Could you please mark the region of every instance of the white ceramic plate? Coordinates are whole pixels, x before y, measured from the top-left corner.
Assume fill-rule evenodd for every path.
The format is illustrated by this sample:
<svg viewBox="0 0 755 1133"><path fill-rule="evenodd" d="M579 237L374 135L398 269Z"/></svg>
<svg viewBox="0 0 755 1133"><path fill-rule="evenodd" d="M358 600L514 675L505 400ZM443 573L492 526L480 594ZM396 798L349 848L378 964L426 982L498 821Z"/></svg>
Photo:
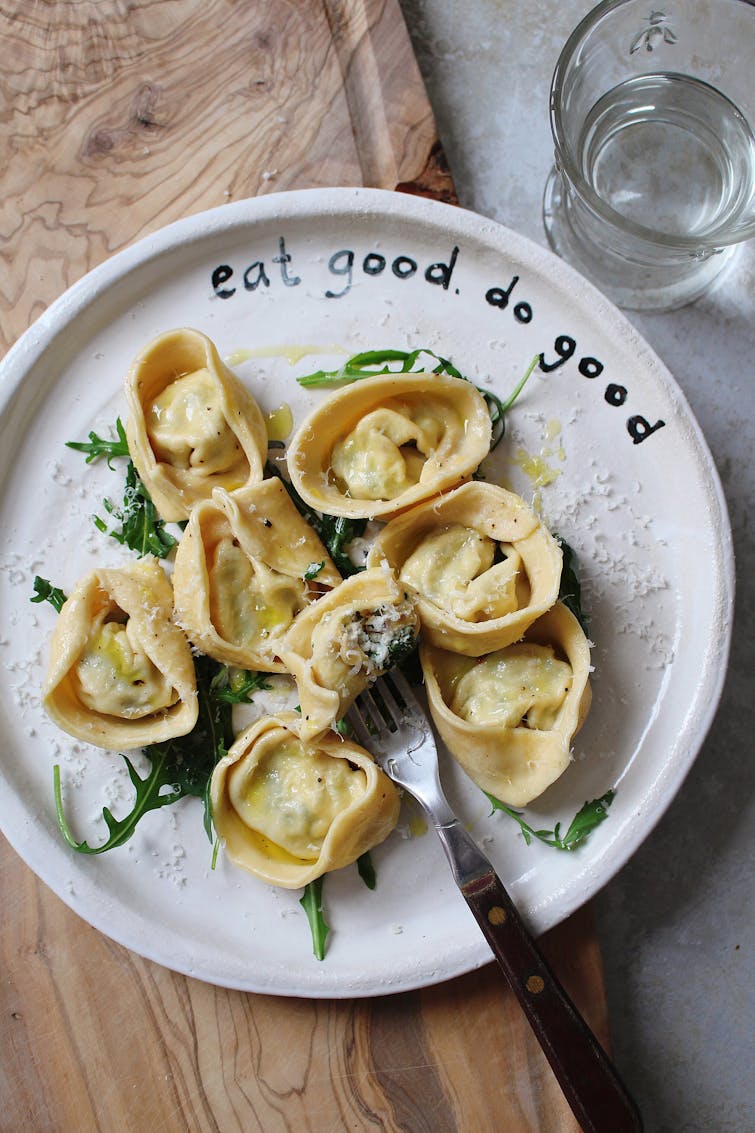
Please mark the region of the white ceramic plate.
<svg viewBox="0 0 755 1133"><path fill-rule="evenodd" d="M466 375L506 396L536 352L550 369L538 369L509 417L507 435L487 472L538 502L547 521L578 553L594 648L594 700L590 716L575 745L573 766L527 813L535 827L568 821L582 803L617 787L609 818L577 854L525 844L509 817L490 814L487 801L446 758L442 770L452 802L489 854L534 931L547 930L571 913L615 873L654 826L688 771L711 721L724 677L730 630L733 576L729 526L718 477L699 429L675 381L616 309L566 265L539 247L476 215L428 201L370 190L327 190L274 195L228 205L172 225L123 252L84 278L49 309L4 359L1 378L0 619L6 678L1 687L0 816L3 830L21 856L58 895L92 925L142 955L203 980L243 989L312 997L373 995L427 985L483 965L491 956L453 883L435 836L422 832L408 803L398 832L373 853L379 885L369 892L353 867L326 878L325 897L332 932L325 961L315 961L299 893L271 889L221 860L214 871L197 799L148 815L129 844L99 857L78 856L60 839L53 806L52 766L60 763L68 811L80 837L101 838L103 803L122 809L129 793L120 758L70 741L45 720L38 698L54 610L28 602L36 572L66 590L97 563L117 564L129 554L96 531L90 519L105 495L119 501L122 477L65 448L63 442L106 430L125 409L121 383L132 357L154 334L185 324L207 332L226 358L254 349L261 353L235 367L267 412L287 401L297 418L324 393L301 393L294 375L340 363L345 354L368 348L425 346L453 360ZM285 354L303 345L320 349L292 365ZM540 489L532 481L536 472L556 477Z"/></svg>

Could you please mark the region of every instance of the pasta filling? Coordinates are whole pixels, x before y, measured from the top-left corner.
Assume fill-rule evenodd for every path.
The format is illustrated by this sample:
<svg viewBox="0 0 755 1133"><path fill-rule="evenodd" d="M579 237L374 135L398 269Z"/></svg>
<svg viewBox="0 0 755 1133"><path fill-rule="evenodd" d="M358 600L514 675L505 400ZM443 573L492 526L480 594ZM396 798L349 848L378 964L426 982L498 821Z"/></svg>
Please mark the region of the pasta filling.
<svg viewBox="0 0 755 1133"><path fill-rule="evenodd" d="M130 621L104 620L104 616L93 625L84 653L74 668L79 699L88 708L99 713L124 719L140 719L177 703L178 695L171 682L152 662L134 638L130 628Z"/></svg>
<svg viewBox="0 0 755 1133"><path fill-rule="evenodd" d="M529 595L529 586L520 555L510 544L499 544L477 530L453 523L430 532L422 538L401 568L400 579L441 608L466 621L476 622L502 617L526 605ZM500 549L503 559L495 561Z"/></svg>
<svg viewBox="0 0 755 1133"><path fill-rule="evenodd" d="M331 457L331 468L338 488L353 498L369 500L390 500L422 481L426 460L438 447L446 430L446 424L439 415L440 406L434 413L413 404L394 401L365 415L347 436L335 444Z"/></svg>
<svg viewBox="0 0 755 1133"><path fill-rule="evenodd" d="M225 640L236 644L249 645L272 634L281 634L289 627L296 615L307 603L305 582L283 574L257 560L248 557L234 540L226 538L218 542L209 571L209 594L211 619L216 630Z"/></svg>
<svg viewBox="0 0 755 1133"><path fill-rule="evenodd" d="M404 658L414 648L416 633L416 622L412 603L406 599L395 604L386 603L370 611L355 611L345 614L337 610L325 616L315 628L312 637L312 670L316 681L323 687L344 691L363 687L364 680L371 681Z"/></svg>
<svg viewBox="0 0 755 1133"><path fill-rule="evenodd" d="M550 646L522 642L490 654L475 663L456 682L450 707L457 715L475 725L490 725L512 728L523 726L531 729L546 730L552 729L572 684L572 668L566 661L558 659Z"/></svg>
<svg viewBox="0 0 755 1133"><path fill-rule="evenodd" d="M150 403L146 416L147 431L156 458L181 470L193 470L209 476L239 469L236 487L244 482L248 469L238 438L229 427L218 399L215 381L207 367L193 372L177 377Z"/></svg>
<svg viewBox="0 0 755 1133"><path fill-rule="evenodd" d="M344 759L334 758L317 749L307 748L294 737L281 742L273 732L267 751L256 763L241 760L228 771L228 794L231 804L239 817L246 825L296 857L305 860L317 860L324 841L336 817L365 795L367 783L365 773Z"/></svg>

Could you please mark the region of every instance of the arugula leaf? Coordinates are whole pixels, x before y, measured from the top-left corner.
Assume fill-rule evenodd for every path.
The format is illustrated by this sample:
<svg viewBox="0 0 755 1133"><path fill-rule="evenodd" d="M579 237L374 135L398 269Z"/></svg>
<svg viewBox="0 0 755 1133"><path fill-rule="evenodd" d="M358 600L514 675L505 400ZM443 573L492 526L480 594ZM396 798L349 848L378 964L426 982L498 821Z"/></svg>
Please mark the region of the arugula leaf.
<svg viewBox="0 0 755 1133"><path fill-rule="evenodd" d="M305 388L320 387L332 387L352 383L363 378L394 373L425 372L443 374L469 381L450 361L425 348L420 348L410 352L391 349L362 352L350 357L339 369L332 371L321 370L297 378L297 382ZM480 386L475 386L485 401L492 424L491 451L498 445L505 432L505 416L521 392L540 360L537 354L508 399L502 400L490 390ZM435 364L428 366L426 359L434 360Z"/></svg>
<svg viewBox="0 0 755 1133"><path fill-rule="evenodd" d="M392 373L422 372L445 373L458 378L464 377L449 361L426 349L421 348L410 352L392 349L375 350L358 353L349 358L339 369L332 371L321 370L297 378L298 383L306 388L317 387L330 387L343 384L348 384L366 377ZM436 365L430 368L425 364L417 364L419 359L424 356L435 360Z"/></svg>
<svg viewBox="0 0 755 1133"><path fill-rule="evenodd" d="M68 844L76 851L86 854L97 854L124 844L132 835L139 820L149 811L174 802L184 794L176 784L166 781L164 775L167 753L153 760L151 771L142 779L127 756L122 755L132 783L136 789L136 799L132 811L122 820L115 819L108 807L103 807L102 813L109 832L109 838L99 846L91 847L85 839L78 843L73 836L66 819L63 807L59 765L54 765L54 790L57 816L60 830Z"/></svg>
<svg viewBox="0 0 755 1133"><path fill-rule="evenodd" d="M46 579L37 575L33 581L34 594L30 599L31 602L40 603L47 600L59 614L63 605L68 598L61 589L54 586Z"/></svg>
<svg viewBox="0 0 755 1133"><path fill-rule="evenodd" d="M592 831L608 817L608 810L615 796L615 790L610 790L601 797L585 803L572 820L562 841L566 849L570 850L576 847L586 840ZM555 833L558 834L558 826Z"/></svg>
<svg viewBox="0 0 755 1133"><path fill-rule="evenodd" d="M113 470L112 459L118 457L129 457L129 452L125 429L119 416L116 423L117 440L100 438L94 431L89 431L89 442L66 442L66 447L86 454L86 463L91 464L104 456L109 467Z"/></svg>
<svg viewBox="0 0 755 1133"><path fill-rule="evenodd" d="M214 836L213 827L211 793L211 775L208 775L202 796L203 810L203 826L208 839L213 846L211 865L211 869L215 869L217 858L220 848L220 839ZM220 759L225 752L218 751L218 759Z"/></svg>
<svg viewBox="0 0 755 1133"><path fill-rule="evenodd" d="M122 545L126 545L141 557L151 554L160 559L166 558L177 543L176 538L166 530L164 521L160 519L153 503L131 460L128 461L122 508L117 508L108 500L103 501L104 509L121 525L119 530L110 529L105 520L95 515L94 522L100 531L109 535Z"/></svg>
<svg viewBox="0 0 755 1133"><path fill-rule="evenodd" d="M541 829L536 831L522 818L523 812L513 809L486 792L484 792L495 810L502 811L515 820L519 825L526 844L530 845L533 837L558 850L571 852L586 841L595 828L603 822L608 815L608 810L615 796L615 792L612 788L599 798L586 802L576 814L563 837L560 833L561 824L557 823L554 830Z"/></svg>
<svg viewBox="0 0 755 1133"><path fill-rule="evenodd" d="M329 931L329 926L324 917L322 898L323 876L307 884L300 902L306 913L311 931L314 956L319 960L324 960L326 942Z"/></svg>
<svg viewBox="0 0 755 1133"><path fill-rule="evenodd" d="M506 414L516 401L521 393L538 364L540 359L540 355L535 355L529 364L522 377L506 400L502 402L499 401L502 416ZM486 392L482 389L483 397Z"/></svg>
<svg viewBox="0 0 755 1133"><path fill-rule="evenodd" d="M329 553L336 567L344 577L358 573L365 568L355 564L350 557L346 549L351 542L362 535L368 522L364 519L353 519L341 516L334 517L324 514L319 518L315 528Z"/></svg>
<svg viewBox="0 0 755 1133"><path fill-rule="evenodd" d="M251 703L251 693L262 690L270 690L271 686L266 679L267 675L254 671L244 670L223 665L211 682L212 695L220 701L227 704L246 704Z"/></svg>
<svg viewBox="0 0 755 1133"><path fill-rule="evenodd" d="M502 439L505 433L505 423L506 415L517 399L534 370L539 362L539 354L531 361L523 376L517 384L511 394L504 401L490 390L481 386L476 387L486 403L492 426L491 443L491 452L495 449Z"/></svg>
<svg viewBox="0 0 755 1133"><path fill-rule="evenodd" d="M110 469L115 470L111 460L118 457L128 458L122 507L118 508L108 500L102 501L106 512L121 524L120 530L111 530L105 520L95 515L94 522L98 529L135 551L140 557L151 554L160 559L167 557L178 541L165 529L165 523L160 517L130 457L125 429L119 416L116 421L116 440L102 438L92 430L89 434L89 442L66 442L67 447L86 454L86 463L91 464L104 456Z"/></svg>
<svg viewBox="0 0 755 1133"><path fill-rule="evenodd" d="M325 560L323 560L318 563L314 561L309 564L304 573L303 578L304 581L312 581L317 577L324 568L325 564Z"/></svg>
<svg viewBox="0 0 755 1133"><path fill-rule="evenodd" d="M367 887L371 890L375 890L376 886L376 875L371 855L368 850L357 859L357 866L359 875Z"/></svg>
<svg viewBox="0 0 755 1133"><path fill-rule="evenodd" d="M578 572L578 562L576 554L571 546L559 536L554 535L562 549L563 561L559 595L559 599L575 616L584 632L588 634L588 623L582 607L581 598L581 587Z"/></svg>
<svg viewBox="0 0 755 1133"><path fill-rule="evenodd" d="M230 679L226 667L201 654L195 658L199 711L197 723L188 735L145 747L144 752L151 762L151 770L142 779L127 756L121 754L136 792L132 810L121 819L115 819L107 806L102 811L109 837L101 844L93 847L85 840L77 842L72 834L64 813L59 766L54 767L54 785L57 817L61 833L71 847L84 854L98 854L124 844L131 837L144 814L189 796L202 798L204 806L204 827L212 843L212 832L209 787L212 772L218 760L226 754L233 741L232 704L242 702L254 688L262 687L259 674L236 670Z"/></svg>

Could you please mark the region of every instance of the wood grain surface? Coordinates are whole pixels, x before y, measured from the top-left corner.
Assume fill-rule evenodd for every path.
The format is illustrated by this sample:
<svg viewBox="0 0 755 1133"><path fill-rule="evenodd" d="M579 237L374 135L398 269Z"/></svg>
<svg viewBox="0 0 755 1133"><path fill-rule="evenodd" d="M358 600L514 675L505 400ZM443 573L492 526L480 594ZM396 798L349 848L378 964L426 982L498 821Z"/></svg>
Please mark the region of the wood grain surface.
<svg viewBox="0 0 755 1133"><path fill-rule="evenodd" d="M4 158L0 204L3 268L0 280L0 337L7 348L60 293L108 255L172 220L231 200L291 188L362 184L455 199L397 0L60 0L14 0L0 9L0 121ZM376 1130L415 1133L572 1133L577 1128L541 1052L495 966L419 992L358 1001L304 1001L238 993L185 978L125 950L86 925L32 874L3 840L0 852L0 1130L9 1133L120 1131L305 1131ZM600 956L588 910L582 910L544 939L545 950L573 998L605 1045L609 1041Z"/></svg>
<svg viewBox="0 0 755 1133"><path fill-rule="evenodd" d="M360 1130L414 1133L572 1133L577 1129L553 1076L496 967L491 966L433 988L371 1000L319 1001L274 998L225 990L177 975L118 946L80 920L15 861L6 845L0 894L4 911L1 994L2 1105L0 1128L9 1133L28 1131L175 1133L186 1131L331 1133ZM607 1034L600 957L586 910L543 938L546 952L598 1036Z"/></svg>
<svg viewBox="0 0 755 1133"><path fill-rule="evenodd" d="M163 0L159 2L112 0L11 0L0 7L3 170L0 227L3 236L2 335L6 347L25 330L49 302L92 267L126 245L173 220L233 200L286 189L334 185L409 186L437 164L433 118L396 0Z"/></svg>

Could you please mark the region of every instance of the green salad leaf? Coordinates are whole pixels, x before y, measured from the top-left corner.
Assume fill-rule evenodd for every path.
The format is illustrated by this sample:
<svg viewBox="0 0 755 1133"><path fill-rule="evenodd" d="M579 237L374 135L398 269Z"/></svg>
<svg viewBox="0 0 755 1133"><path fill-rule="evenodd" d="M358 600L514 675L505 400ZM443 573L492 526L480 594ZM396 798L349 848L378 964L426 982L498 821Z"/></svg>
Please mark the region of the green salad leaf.
<svg viewBox="0 0 755 1133"><path fill-rule="evenodd" d="M267 678L267 674L223 665L212 679L211 684L212 695L221 702L232 705L237 704L251 703L251 697L254 692L261 690L270 690L271 686Z"/></svg>
<svg viewBox="0 0 755 1133"><path fill-rule="evenodd" d="M118 508L107 499L103 501L104 510L119 524L120 528L111 528L105 520L98 516L93 517L94 523L99 530L137 553L140 558L150 553L160 559L166 558L178 541L165 527L165 523L160 517L130 457L125 429L119 416L116 421L115 431L117 439L106 439L91 431L88 442L66 442L67 447L85 454L88 465L104 457L111 470L115 470L112 461L116 458L124 458L128 460L122 506Z"/></svg>
<svg viewBox="0 0 755 1133"><path fill-rule="evenodd" d="M522 811L515 810L486 792L484 792L495 810L502 811L517 822L527 845L530 845L533 838L538 839L545 844L561 851L573 851L586 841L595 828L603 822L608 814L608 810L615 796L615 792L612 788L599 798L586 802L574 817L565 834L561 835L561 824L557 823L553 830L543 829L536 830L524 820Z"/></svg>
<svg viewBox="0 0 755 1133"><path fill-rule="evenodd" d="M558 535L554 535L561 547L563 556L563 561L559 595L559 599L575 616L584 632L588 634L588 623L582 606L581 587L578 571L578 560L575 552L571 546Z"/></svg>
<svg viewBox="0 0 755 1133"><path fill-rule="evenodd" d="M374 350L357 353L346 360L340 368L332 371L320 370L297 378L298 383L306 388L329 387L351 383L366 377L392 373L424 372L443 373L459 378L463 376L449 361L428 350L422 348L410 352L393 349ZM430 365L426 363L423 359L431 359Z"/></svg>
<svg viewBox="0 0 755 1133"><path fill-rule="evenodd" d="M325 918L323 904L323 891L324 875L306 885L300 903L306 913L312 937L313 953L318 960L324 960L327 938L331 929ZM357 865L359 875L370 890L374 890L376 886L376 874L370 853L367 851L358 858Z"/></svg>
<svg viewBox="0 0 755 1133"><path fill-rule="evenodd" d="M52 585L46 578L36 575L33 584L34 594L29 600L34 603L49 602L59 614L67 597L61 589Z"/></svg>
<svg viewBox="0 0 755 1133"><path fill-rule="evenodd" d="M317 960L323 960L325 955L326 940L329 933L329 926L324 916L322 895L324 878L321 876L306 885L300 904L304 908L310 927L312 936L313 952Z"/></svg>
<svg viewBox="0 0 755 1133"><path fill-rule="evenodd" d="M159 518L157 511L132 462L128 461L122 507L118 508L108 500L103 500L103 506L110 516L120 524L120 529L112 529L102 517L94 516L94 522L98 529L134 551L141 557L151 554L160 559L165 558L177 544L177 539L166 529L164 521Z"/></svg>
<svg viewBox="0 0 755 1133"><path fill-rule="evenodd" d="M359 875L366 886L371 890L375 890L376 886L376 873L370 852L366 851L357 859L357 867Z"/></svg>
<svg viewBox="0 0 755 1133"><path fill-rule="evenodd" d="M95 462L102 457L106 458L108 466L113 470L112 459L119 457L130 457L125 429L119 416L116 421L115 431L118 439L108 439L99 437L94 431L89 431L89 442L66 442L66 447L86 454L86 463L90 464Z"/></svg>
<svg viewBox="0 0 755 1133"><path fill-rule="evenodd" d="M341 516L334 517L326 514L317 517L317 522L310 521L317 532L329 553L338 571L345 577L358 573L365 568L354 563L348 553L347 548L352 541L362 535L368 522L363 519L354 519Z"/></svg>
<svg viewBox="0 0 755 1133"><path fill-rule="evenodd" d="M54 790L57 818L62 835L71 848L83 854L98 854L124 844L132 835L138 822L147 812L177 801L184 794L167 767L168 757L166 751L153 758L150 772L142 780L128 756L122 754L130 779L136 790L136 798L131 812L124 819L116 820L107 806L101 811L110 835L105 842L93 847L85 840L77 842L72 833L64 813L59 765L53 766Z"/></svg>

